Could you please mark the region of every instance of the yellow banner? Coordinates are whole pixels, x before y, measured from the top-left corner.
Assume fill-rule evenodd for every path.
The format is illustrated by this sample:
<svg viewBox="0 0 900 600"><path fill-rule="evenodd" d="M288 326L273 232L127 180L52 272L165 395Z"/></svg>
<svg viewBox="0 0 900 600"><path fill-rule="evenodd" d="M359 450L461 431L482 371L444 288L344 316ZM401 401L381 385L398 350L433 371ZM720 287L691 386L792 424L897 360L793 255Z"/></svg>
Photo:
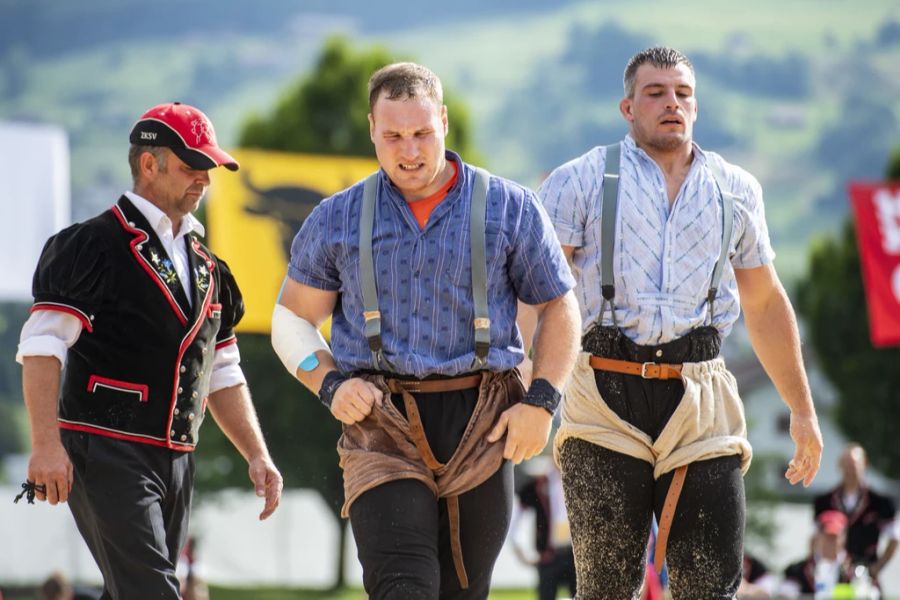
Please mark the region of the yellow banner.
<svg viewBox="0 0 900 600"><path fill-rule="evenodd" d="M291 242L305 219L320 200L359 181L379 167L375 159L317 155L292 154L268 151L240 149L230 152L240 164L240 170L235 173L222 169L212 170L213 179L207 213L209 232L207 240L212 250L228 263L241 289L246 307L246 314L238 327L239 331L265 333L270 332L271 314L287 271Z"/></svg>

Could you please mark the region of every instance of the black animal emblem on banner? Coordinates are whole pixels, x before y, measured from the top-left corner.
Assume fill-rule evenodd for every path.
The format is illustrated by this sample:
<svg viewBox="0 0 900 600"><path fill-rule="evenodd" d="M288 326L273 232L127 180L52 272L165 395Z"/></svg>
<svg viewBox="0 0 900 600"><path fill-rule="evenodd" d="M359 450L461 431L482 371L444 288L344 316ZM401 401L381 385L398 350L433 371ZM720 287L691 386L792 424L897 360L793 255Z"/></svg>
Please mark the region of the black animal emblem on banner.
<svg viewBox="0 0 900 600"><path fill-rule="evenodd" d="M304 221L316 206L326 195L317 190L301 186L280 185L268 188L259 188L251 182L249 175L243 173L242 178L244 186L253 193L253 202L243 209L250 214L269 217L277 222L285 257L289 260L292 240Z"/></svg>

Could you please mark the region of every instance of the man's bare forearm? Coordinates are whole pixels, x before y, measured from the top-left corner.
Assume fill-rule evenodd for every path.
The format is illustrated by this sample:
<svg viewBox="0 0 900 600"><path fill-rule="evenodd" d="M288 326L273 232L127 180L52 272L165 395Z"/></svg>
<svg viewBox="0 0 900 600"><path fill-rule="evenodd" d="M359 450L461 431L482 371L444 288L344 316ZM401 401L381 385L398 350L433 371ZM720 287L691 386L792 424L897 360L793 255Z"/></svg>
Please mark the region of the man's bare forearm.
<svg viewBox="0 0 900 600"><path fill-rule="evenodd" d="M25 356L22 361L23 367L23 393L30 424L32 447L39 446L45 443L59 443L58 412L58 400L61 377L61 366L58 358L46 356Z"/></svg>
<svg viewBox="0 0 900 600"><path fill-rule="evenodd" d="M786 294L779 285L757 310L745 310L745 321L752 345L761 363L784 401L792 411L801 414L813 414L814 410L812 398L802 358L799 332L795 315Z"/></svg>
<svg viewBox="0 0 900 600"><path fill-rule="evenodd" d="M561 390L567 382L575 363L578 354L581 325L580 311L573 293L569 291L564 295L544 305L540 311L534 337L534 362L533 377L545 379Z"/></svg>
<svg viewBox="0 0 900 600"><path fill-rule="evenodd" d="M254 458L269 456L268 452L250 396L248 387L242 384L221 389L210 395L209 400L209 407L216 422L234 446L248 462Z"/></svg>

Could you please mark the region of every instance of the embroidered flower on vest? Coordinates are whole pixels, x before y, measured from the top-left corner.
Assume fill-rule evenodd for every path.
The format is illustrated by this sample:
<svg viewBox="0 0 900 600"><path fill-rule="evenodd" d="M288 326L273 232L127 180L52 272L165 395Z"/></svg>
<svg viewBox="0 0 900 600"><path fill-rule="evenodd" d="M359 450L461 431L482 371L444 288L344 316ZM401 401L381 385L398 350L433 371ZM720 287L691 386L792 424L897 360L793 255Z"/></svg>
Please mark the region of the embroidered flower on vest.
<svg viewBox="0 0 900 600"><path fill-rule="evenodd" d="M177 281L177 274L171 261L168 257L161 259L155 250L151 249L150 251L151 261L163 281L168 285L174 285Z"/></svg>
<svg viewBox="0 0 900 600"><path fill-rule="evenodd" d="M201 293L205 293L209 287L210 281L210 274L205 265L200 265L194 268L195 283Z"/></svg>

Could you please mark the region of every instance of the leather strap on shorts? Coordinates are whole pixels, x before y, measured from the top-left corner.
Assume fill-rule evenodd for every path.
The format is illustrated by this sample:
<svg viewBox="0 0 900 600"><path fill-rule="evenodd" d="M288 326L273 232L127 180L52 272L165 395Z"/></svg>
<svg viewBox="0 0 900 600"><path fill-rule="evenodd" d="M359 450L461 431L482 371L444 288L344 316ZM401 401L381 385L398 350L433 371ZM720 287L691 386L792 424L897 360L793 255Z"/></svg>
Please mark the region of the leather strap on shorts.
<svg viewBox="0 0 900 600"><path fill-rule="evenodd" d="M655 547L654 560L654 567L657 574L661 573L665 559L667 542L677 503L684 484L688 465L684 465L675 469L664 503L660 517Z"/></svg>
<svg viewBox="0 0 900 600"><path fill-rule="evenodd" d="M456 378L428 380L385 379L390 392L401 394L403 400L412 439L427 467L433 471L445 466L434 455L427 440L417 405L411 393L430 393L455 391L479 387L483 378L480 373ZM468 578L463 561L460 536L458 496L448 496L447 501L452 557L457 576L462 589L468 589Z"/></svg>

